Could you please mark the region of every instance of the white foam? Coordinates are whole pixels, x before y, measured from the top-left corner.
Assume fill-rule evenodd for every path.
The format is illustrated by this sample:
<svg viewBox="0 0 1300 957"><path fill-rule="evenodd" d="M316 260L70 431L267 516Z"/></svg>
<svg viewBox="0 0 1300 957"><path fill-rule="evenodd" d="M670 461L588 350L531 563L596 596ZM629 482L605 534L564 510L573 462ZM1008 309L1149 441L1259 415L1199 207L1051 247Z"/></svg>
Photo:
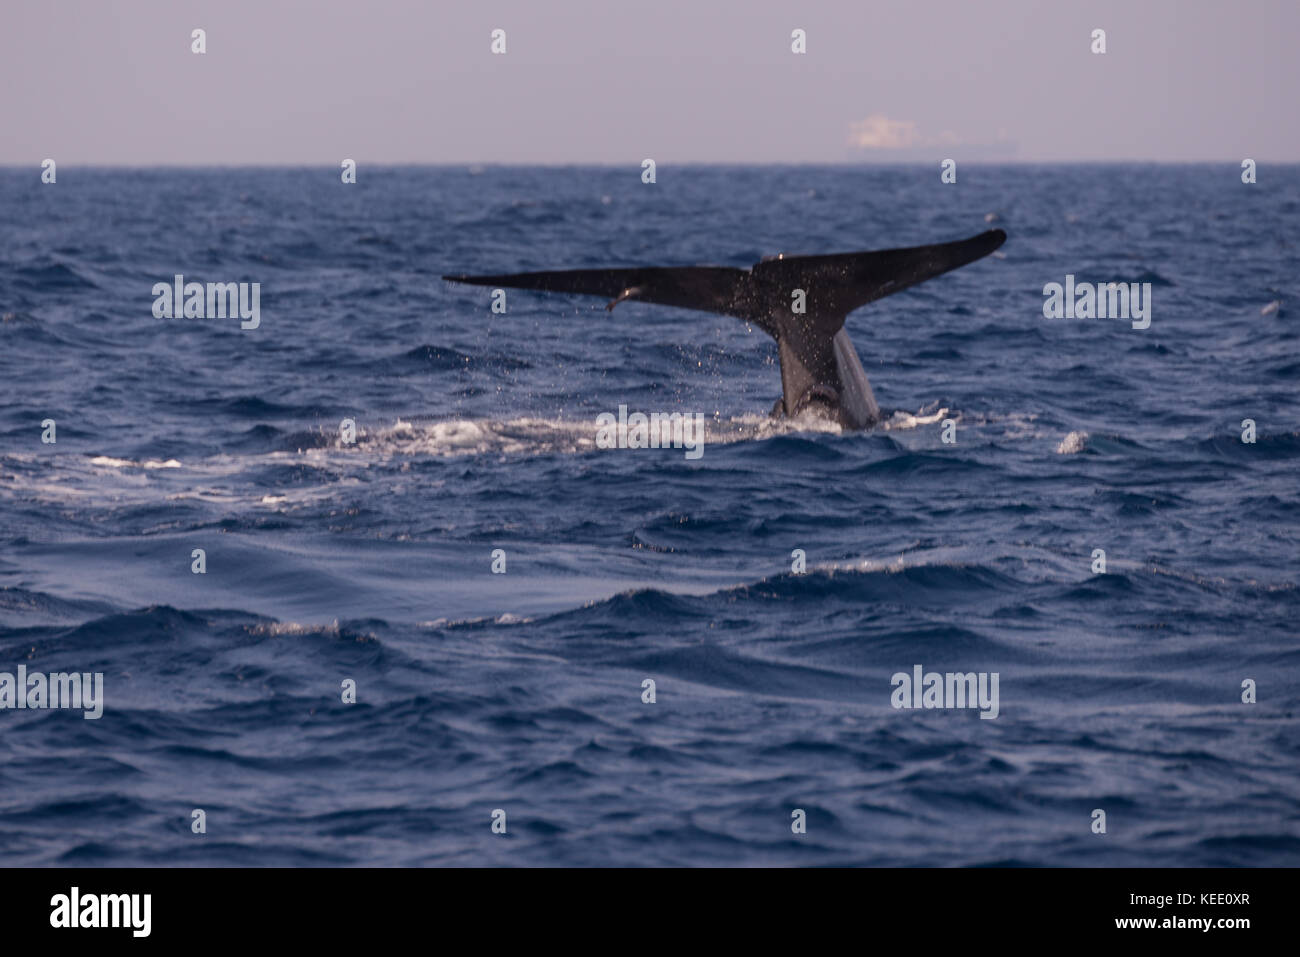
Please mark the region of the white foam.
<svg viewBox="0 0 1300 957"><path fill-rule="evenodd" d="M924 425L933 424L943 419L948 413L950 409L943 407L932 413L926 414L919 411L915 414L908 413L900 410L894 411L890 418L881 423L881 427L887 430L901 430L914 429Z"/></svg>
<svg viewBox="0 0 1300 957"><path fill-rule="evenodd" d="M127 468L164 469L183 468L182 464L173 458L165 461L151 459L141 462L104 456L97 456L90 459L90 464L103 467Z"/></svg>
<svg viewBox="0 0 1300 957"><path fill-rule="evenodd" d="M422 459L499 455L513 456L607 454L595 446L599 427L594 416L590 419L522 417L508 420L466 418L417 423L397 418L391 426L358 430L356 441L289 450L214 455L181 463L177 459L140 461L106 455L39 456L28 453L0 454L0 499L29 496L50 501L90 498L113 502L114 507L147 506L161 501L197 501L230 507L241 502L283 513L336 499L341 488L366 486L374 480L363 472L375 467L405 470ZM775 419L762 412L725 418L716 411L704 420L704 457L711 448L802 433L842 434L840 425L809 410L795 417ZM248 472L269 465L318 470L321 478L271 490L245 478ZM949 409L925 407L915 413L895 412L879 426L894 431L921 428L948 416ZM679 448L618 450L623 456L681 456ZM441 485L442 479L423 478L425 488Z"/></svg>
<svg viewBox="0 0 1300 957"><path fill-rule="evenodd" d="M507 613L496 616L482 616L463 619L451 619L446 617L418 622L418 627L429 629L442 629L456 626L489 624L506 625L524 624L534 622L534 618Z"/></svg>
<svg viewBox="0 0 1300 957"><path fill-rule="evenodd" d="M340 630L338 620L334 619L330 625L293 622L269 622L246 626L246 631L251 634L270 637L291 636L300 636L321 633L337 636Z"/></svg>
<svg viewBox="0 0 1300 957"><path fill-rule="evenodd" d="M1089 434L1085 431L1071 431L1067 435L1061 442L1055 451L1059 454L1077 454L1085 449Z"/></svg>

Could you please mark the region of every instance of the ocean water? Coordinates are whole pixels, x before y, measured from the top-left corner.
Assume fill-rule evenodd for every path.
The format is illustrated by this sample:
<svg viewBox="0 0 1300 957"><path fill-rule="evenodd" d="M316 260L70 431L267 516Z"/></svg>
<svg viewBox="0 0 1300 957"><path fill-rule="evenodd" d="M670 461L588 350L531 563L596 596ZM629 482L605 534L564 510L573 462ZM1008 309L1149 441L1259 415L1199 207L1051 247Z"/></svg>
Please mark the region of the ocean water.
<svg viewBox="0 0 1300 957"><path fill-rule="evenodd" d="M652 187L633 168L366 168L346 187L334 169L62 170L51 187L32 168L0 172L0 670L103 672L103 717L86 721L78 710L0 710L0 861L8 865L1300 865L1300 592L1297 588L1300 168L1265 166L1249 187L1232 166L964 166L954 187L930 167L661 168ZM862 250L961 239L996 225L1010 235L1000 253L852 314L847 324L888 421L873 431L849 434L814 420L773 424L765 415L781 392L773 343L734 318L510 290L505 314L493 314L489 289L444 284L441 274L613 265L752 264L765 254ZM1066 278L1152 283L1151 324L1043 318L1043 286ZM260 282L260 321L154 318L152 286L179 273L196 282ZM596 448L596 416L619 409L705 414L705 450ZM914 669L999 675L999 711L893 708L892 675Z"/></svg>

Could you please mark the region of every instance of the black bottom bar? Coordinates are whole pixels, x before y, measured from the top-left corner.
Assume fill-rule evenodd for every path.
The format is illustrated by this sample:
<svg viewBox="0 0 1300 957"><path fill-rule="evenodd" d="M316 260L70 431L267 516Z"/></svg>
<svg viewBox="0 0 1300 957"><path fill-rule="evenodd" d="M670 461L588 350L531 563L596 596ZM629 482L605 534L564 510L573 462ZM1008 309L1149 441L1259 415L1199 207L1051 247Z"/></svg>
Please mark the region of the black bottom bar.
<svg viewBox="0 0 1300 957"><path fill-rule="evenodd" d="M1280 933L1296 872L1285 869L735 870L62 869L0 870L0 909L6 942L35 938L52 943L76 934L76 943L156 941L213 945L281 940L303 945L369 944L410 935L438 946L466 932L484 944L521 936L534 945L562 936L567 944L585 941L604 946L673 946L721 934L732 947L748 937L770 945L787 936L807 944L841 933L866 944L905 938L922 947L937 943L1006 943L1130 937L1136 943L1201 939L1230 946L1261 932Z"/></svg>

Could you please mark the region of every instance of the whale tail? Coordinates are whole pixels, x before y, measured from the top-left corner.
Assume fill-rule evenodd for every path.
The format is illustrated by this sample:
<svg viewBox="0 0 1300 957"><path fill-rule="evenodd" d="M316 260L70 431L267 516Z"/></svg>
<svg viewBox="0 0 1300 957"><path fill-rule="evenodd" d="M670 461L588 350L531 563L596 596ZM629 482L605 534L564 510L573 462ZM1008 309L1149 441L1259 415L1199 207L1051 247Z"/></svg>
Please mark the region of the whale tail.
<svg viewBox="0 0 1300 957"><path fill-rule="evenodd" d="M862 367L843 326L848 314L857 308L984 257L1004 244L1006 232L994 229L964 240L926 246L814 256L780 256L767 258L748 269L708 266L565 270L492 275L448 275L441 278L453 282L605 297L608 310L629 299L738 317L759 326L777 341L783 388L781 409L790 416L811 405L826 406L848 427L864 427L880 416Z"/></svg>

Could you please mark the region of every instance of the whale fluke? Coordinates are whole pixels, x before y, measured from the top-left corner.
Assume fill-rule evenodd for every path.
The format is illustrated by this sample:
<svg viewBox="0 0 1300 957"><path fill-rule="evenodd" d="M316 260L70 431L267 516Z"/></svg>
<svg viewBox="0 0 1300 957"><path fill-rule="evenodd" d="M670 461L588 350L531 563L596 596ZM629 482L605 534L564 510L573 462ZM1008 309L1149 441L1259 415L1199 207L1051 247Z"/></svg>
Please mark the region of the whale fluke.
<svg viewBox="0 0 1300 957"><path fill-rule="evenodd" d="M752 274L749 270L709 266L666 267L551 271L479 276L443 276L443 280L468 284L598 296L609 300L607 310L628 299L728 315L740 315L736 310Z"/></svg>
<svg viewBox="0 0 1300 957"><path fill-rule="evenodd" d="M818 407L848 428L865 428L879 419L879 411L860 362L843 325L850 311L986 256L1002 245L1007 234L996 228L964 240L925 246L813 256L780 256L764 259L749 269L703 266L564 270L492 275L446 275L441 278L451 282L597 296L607 299L607 310L629 300L730 315L756 324L777 341L784 392L776 410L791 416L809 407Z"/></svg>

